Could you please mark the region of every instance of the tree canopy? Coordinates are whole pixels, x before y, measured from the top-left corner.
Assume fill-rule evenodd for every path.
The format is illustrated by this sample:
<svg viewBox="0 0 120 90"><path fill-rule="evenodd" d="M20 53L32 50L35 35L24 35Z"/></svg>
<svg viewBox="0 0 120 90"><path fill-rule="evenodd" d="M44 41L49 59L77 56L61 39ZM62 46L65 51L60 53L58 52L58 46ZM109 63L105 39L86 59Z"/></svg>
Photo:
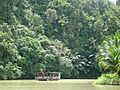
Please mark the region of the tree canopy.
<svg viewBox="0 0 120 90"><path fill-rule="evenodd" d="M98 68L99 64L96 60L96 56L99 52L98 47L105 40L108 35L113 35L120 30L120 12L119 0L116 6L108 1L110 0L0 0L0 58L0 79L34 78L35 73L40 72L51 72L55 71L57 72L61 72L63 78L94 78L98 77L101 73ZM104 49L106 46L103 45Z"/></svg>

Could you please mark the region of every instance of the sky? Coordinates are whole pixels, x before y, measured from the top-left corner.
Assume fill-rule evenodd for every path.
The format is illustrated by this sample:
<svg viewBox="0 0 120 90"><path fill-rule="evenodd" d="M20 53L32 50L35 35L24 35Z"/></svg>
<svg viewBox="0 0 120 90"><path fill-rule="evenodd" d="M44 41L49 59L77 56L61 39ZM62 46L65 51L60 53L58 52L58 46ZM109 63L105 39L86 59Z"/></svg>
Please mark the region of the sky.
<svg viewBox="0 0 120 90"><path fill-rule="evenodd" d="M110 0L111 2L116 3L116 0Z"/></svg>

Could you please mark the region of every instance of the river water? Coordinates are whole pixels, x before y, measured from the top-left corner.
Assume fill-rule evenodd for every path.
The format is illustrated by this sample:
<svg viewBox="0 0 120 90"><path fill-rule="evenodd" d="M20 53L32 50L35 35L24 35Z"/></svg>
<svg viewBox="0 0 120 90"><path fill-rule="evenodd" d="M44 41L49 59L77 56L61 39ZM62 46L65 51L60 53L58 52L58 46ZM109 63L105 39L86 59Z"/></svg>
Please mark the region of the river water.
<svg viewBox="0 0 120 90"><path fill-rule="evenodd" d="M45 81L29 80L16 80L4 81L0 81L0 90L120 90L120 86L114 85L116 86L104 85L94 85L92 84L94 80L76 80L72 79L74 80L67 80L51 81Z"/></svg>

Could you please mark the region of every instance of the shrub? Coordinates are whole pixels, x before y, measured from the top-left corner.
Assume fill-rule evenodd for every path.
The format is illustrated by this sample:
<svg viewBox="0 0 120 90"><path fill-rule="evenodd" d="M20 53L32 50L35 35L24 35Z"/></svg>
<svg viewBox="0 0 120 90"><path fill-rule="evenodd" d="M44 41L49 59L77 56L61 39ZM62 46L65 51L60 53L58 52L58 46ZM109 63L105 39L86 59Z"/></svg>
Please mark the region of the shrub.
<svg viewBox="0 0 120 90"><path fill-rule="evenodd" d="M97 81L93 82L96 84L105 85L119 85L120 83L120 78L118 74L102 74L101 77L99 77Z"/></svg>

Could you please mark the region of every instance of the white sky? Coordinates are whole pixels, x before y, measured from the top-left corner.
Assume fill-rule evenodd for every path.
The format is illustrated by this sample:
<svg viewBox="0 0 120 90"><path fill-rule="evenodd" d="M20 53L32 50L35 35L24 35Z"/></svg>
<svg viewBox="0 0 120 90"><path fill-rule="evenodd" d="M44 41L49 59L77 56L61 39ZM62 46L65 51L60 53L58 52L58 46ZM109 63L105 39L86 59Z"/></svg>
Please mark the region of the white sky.
<svg viewBox="0 0 120 90"><path fill-rule="evenodd" d="M111 2L116 3L116 0L110 0Z"/></svg>

